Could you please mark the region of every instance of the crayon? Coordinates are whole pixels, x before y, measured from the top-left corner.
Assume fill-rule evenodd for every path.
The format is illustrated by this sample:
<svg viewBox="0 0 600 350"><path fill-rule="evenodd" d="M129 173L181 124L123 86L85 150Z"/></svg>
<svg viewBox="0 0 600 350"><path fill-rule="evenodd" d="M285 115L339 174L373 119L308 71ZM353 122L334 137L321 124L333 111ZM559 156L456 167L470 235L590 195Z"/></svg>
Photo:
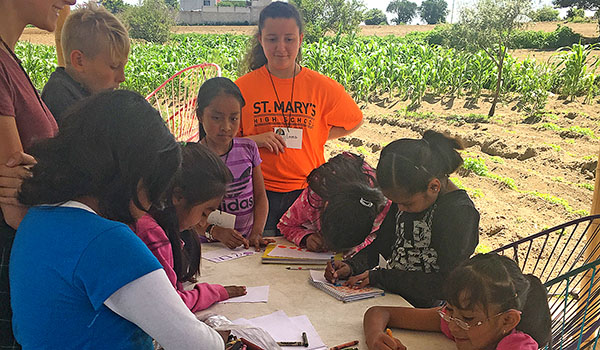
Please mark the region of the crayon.
<svg viewBox="0 0 600 350"><path fill-rule="evenodd" d="M358 340L354 340L354 341L349 342L338 345L330 348L329 350L339 350L352 346L356 345L360 342Z"/></svg>
<svg viewBox="0 0 600 350"><path fill-rule="evenodd" d="M302 332L302 337L303 345L304 347L308 347L309 343L308 345L308 340L306 332Z"/></svg>
<svg viewBox="0 0 600 350"><path fill-rule="evenodd" d="M391 329L387 328L386 327L386 331L385 331L388 336L393 337L393 335Z"/></svg>

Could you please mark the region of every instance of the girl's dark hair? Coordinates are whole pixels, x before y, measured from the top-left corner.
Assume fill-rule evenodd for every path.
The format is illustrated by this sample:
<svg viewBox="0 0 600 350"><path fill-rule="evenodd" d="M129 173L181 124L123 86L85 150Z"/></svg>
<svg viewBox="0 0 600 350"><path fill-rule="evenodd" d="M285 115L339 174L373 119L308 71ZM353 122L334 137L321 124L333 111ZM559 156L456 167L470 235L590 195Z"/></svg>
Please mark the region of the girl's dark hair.
<svg viewBox="0 0 600 350"><path fill-rule="evenodd" d="M88 195L98 200L99 214L106 218L126 223L134 223L130 210L131 201L139 208L144 210L138 196L138 184L143 184L151 203L158 203L180 164L181 158L179 147L158 113L140 94L131 91L117 90L100 93L80 102L68 112L57 136L39 143L32 148L31 153L38 161L32 169L32 176L23 182L18 198L24 205L35 205L49 203L61 203Z"/></svg>
<svg viewBox="0 0 600 350"><path fill-rule="evenodd" d="M426 191L430 181L435 178L444 180L462 165L463 159L457 151L463 149L460 141L429 129L424 134L422 139L400 139L392 142L382 149L377 169L377 178L381 189L401 189L409 195Z"/></svg>
<svg viewBox="0 0 600 350"><path fill-rule="evenodd" d="M356 246L363 242L371 232L375 220L378 214L383 210L386 200L380 190L364 183L352 182L353 183L341 184L338 187L339 192L331 193L327 204L322 210L320 219L321 221L321 231L326 243L328 247L336 251L346 250Z"/></svg>
<svg viewBox="0 0 600 350"><path fill-rule="evenodd" d="M341 250L353 247L362 242L370 232L375 219L385 203L385 199L377 187L377 180L363 168L368 165L361 156L347 152L337 155L321 166L311 171L307 179L309 188L320 197L322 201L316 201L309 196L309 204L321 211L321 231L326 242L331 249Z"/></svg>
<svg viewBox="0 0 600 350"><path fill-rule="evenodd" d="M471 309L477 305L481 305L489 317L490 304L500 305L499 313L513 308L522 312L520 321L516 329L530 335L538 344L540 348L546 345L550 338L550 313L548 305L546 289L538 278L530 274L524 276L516 263L510 258L493 253L477 255L459 265L448 277L445 288L447 300L451 304L463 309ZM468 304L463 304L464 300L468 300Z"/></svg>
<svg viewBox="0 0 600 350"><path fill-rule="evenodd" d="M199 90L197 98L197 102L196 115L199 121L199 140L203 139L206 135L204 128L199 118L203 113L205 108L212 102L215 97L222 95L230 95L237 99L241 107L245 107L245 101L239 87L234 82L227 78L223 77L216 77L208 80L203 83Z"/></svg>
<svg viewBox="0 0 600 350"><path fill-rule="evenodd" d="M205 146L198 143L186 143L181 146L183 159L180 168L177 172L170 187L166 192L165 199L166 205L162 207L151 207L150 214L165 231L170 241L173 254L174 269L180 282L192 281L199 269L200 259L200 243L195 232L188 230L180 233L176 211L172 201L173 196L184 198L189 208L212 199L221 197L225 194L227 184L233 179L230 171L220 158ZM182 239L185 246L180 245Z"/></svg>
<svg viewBox="0 0 600 350"><path fill-rule="evenodd" d="M260 13L259 17L258 30L257 34L252 38L250 49L246 56L245 60L246 72L258 69L267 63L267 59L264 53L262 46L258 40L262 32L266 19L271 18L283 18L287 19L291 18L295 20L300 32L298 33L303 34L304 30L304 25L300 14L297 8L292 4L286 2L274 1L263 9ZM301 58L300 50L297 57L298 62Z"/></svg>

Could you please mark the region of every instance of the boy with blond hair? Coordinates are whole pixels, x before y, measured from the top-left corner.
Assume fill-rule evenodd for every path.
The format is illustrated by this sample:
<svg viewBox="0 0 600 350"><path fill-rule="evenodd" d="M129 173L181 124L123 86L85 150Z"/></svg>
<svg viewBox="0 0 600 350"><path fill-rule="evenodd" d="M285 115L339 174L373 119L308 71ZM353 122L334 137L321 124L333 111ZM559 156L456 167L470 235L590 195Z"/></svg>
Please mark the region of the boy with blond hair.
<svg viewBox="0 0 600 350"><path fill-rule="evenodd" d="M60 126L66 111L77 101L90 95L106 90L116 89L125 80L124 69L130 49L130 41L127 31L121 22L112 14L104 8L90 2L74 12L66 19L62 32L62 48L66 66L57 68L51 75L42 92L42 98L50 110Z"/></svg>

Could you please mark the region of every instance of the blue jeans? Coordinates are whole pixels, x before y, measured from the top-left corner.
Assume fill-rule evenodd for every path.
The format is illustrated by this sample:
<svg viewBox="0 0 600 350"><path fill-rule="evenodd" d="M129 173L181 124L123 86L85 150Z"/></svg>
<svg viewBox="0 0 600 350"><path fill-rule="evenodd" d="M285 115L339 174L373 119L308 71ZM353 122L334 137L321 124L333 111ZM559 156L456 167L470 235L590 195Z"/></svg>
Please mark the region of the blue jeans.
<svg viewBox="0 0 600 350"><path fill-rule="evenodd" d="M289 192L280 192L266 191L269 205L269 210L263 235L268 237L281 236L281 234L277 228L277 225L280 219L299 196L303 190L302 189Z"/></svg>

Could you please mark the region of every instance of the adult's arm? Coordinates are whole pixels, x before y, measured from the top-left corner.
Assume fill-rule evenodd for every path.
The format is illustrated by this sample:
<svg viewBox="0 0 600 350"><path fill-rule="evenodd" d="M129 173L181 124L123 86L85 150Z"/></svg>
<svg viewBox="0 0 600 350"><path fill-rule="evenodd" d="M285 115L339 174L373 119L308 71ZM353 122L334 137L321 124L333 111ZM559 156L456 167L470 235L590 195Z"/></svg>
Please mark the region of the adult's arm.
<svg viewBox="0 0 600 350"><path fill-rule="evenodd" d="M272 131L271 131L260 134L252 135L244 136L244 137L252 140L256 143L259 148L261 147L265 148L271 152L277 154L285 152L286 144L283 138L279 135Z"/></svg>
<svg viewBox="0 0 600 350"><path fill-rule="evenodd" d="M27 176L28 172L26 165L35 164L35 160L31 157L23 153L23 150L16 124L15 118L11 116L0 116L0 206L4 220L13 228L17 229L21 221L26 214L27 208L18 204L16 197L17 193L23 178Z"/></svg>
<svg viewBox="0 0 600 350"><path fill-rule="evenodd" d="M166 350L176 349L181 350L205 350L224 349L224 342L220 335L214 330L196 318L185 305L172 286L163 270L159 268L125 285L112 294L104 303L109 308L120 316L137 325L160 344Z"/></svg>
<svg viewBox="0 0 600 350"><path fill-rule="evenodd" d="M351 134L360 128L364 122L361 118L360 124L359 122L355 127L347 130L345 128L341 127L334 126L330 129L328 137L328 140L336 139L342 137L346 136Z"/></svg>

